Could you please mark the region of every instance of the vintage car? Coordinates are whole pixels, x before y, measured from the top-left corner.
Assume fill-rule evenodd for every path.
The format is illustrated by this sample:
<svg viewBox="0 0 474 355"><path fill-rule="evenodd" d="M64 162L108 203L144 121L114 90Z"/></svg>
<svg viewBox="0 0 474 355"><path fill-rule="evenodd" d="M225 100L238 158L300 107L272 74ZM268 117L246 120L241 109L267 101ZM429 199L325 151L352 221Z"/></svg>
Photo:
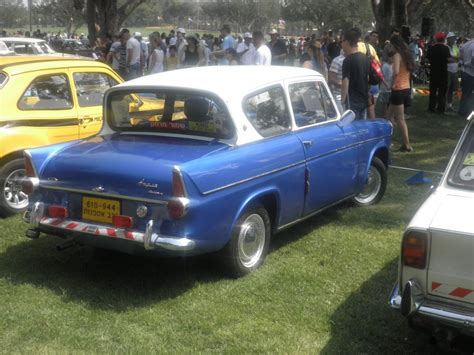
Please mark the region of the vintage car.
<svg viewBox="0 0 474 355"><path fill-rule="evenodd" d="M352 111L340 115L323 77L312 70L288 67L204 67L167 72L137 79L114 87L106 93L104 108L104 124L99 134L88 139L25 151L26 179L22 188L30 195L30 205L23 218L30 224L27 236L35 239L42 233L64 238L71 242L135 253L149 251L161 255L192 255L219 251L227 270L234 276L247 274L261 265L265 258L272 235L342 201L351 200L358 205L372 205L381 199L386 188L392 126L387 120L355 121ZM136 96L153 101L160 109L135 112L132 106Z"/></svg>
<svg viewBox="0 0 474 355"><path fill-rule="evenodd" d="M11 55L15 54L14 53L14 52L10 50L4 42L0 40L0 56Z"/></svg>
<svg viewBox="0 0 474 355"><path fill-rule="evenodd" d="M474 201L474 112L473 112L438 186L430 195L417 212L406 228L402 240L398 280L389 298L389 304L410 320L410 324L434 330L445 329L447 333L460 332L474 336L474 220L471 214Z"/></svg>
<svg viewBox="0 0 474 355"><path fill-rule="evenodd" d="M16 54L25 55L58 55L58 53L50 47L48 43L44 40L35 38L15 37L3 37L1 40L8 46L10 50Z"/></svg>
<svg viewBox="0 0 474 355"><path fill-rule="evenodd" d="M110 67L97 61L48 56L0 56L0 217L24 210L28 204L27 195L21 192L21 181L24 175L23 153L25 149L84 138L96 134L102 126L102 104L104 92L109 88L123 81Z"/></svg>

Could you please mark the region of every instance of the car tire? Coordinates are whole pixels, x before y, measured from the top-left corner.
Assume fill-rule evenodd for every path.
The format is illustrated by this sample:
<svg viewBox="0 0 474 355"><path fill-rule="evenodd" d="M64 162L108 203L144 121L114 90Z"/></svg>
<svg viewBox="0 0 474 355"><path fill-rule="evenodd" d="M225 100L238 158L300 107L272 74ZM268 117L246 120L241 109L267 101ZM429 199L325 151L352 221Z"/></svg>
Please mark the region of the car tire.
<svg viewBox="0 0 474 355"><path fill-rule="evenodd" d="M263 206L259 205L247 210L238 220L233 229L231 239L221 253L221 260L224 264L227 273L232 277L239 277L244 276L256 270L264 263L269 247L271 232L271 222L267 211Z"/></svg>
<svg viewBox="0 0 474 355"><path fill-rule="evenodd" d="M387 184L387 173L386 168L384 164L378 157L374 157L371 162L366 182L361 192L352 198L352 203L357 206L367 206L375 204L379 202L383 196L385 192Z"/></svg>
<svg viewBox="0 0 474 355"><path fill-rule="evenodd" d="M0 216L4 217L13 215L22 211L28 206L28 196L21 191L21 181L25 175L24 159L15 159L0 167Z"/></svg>

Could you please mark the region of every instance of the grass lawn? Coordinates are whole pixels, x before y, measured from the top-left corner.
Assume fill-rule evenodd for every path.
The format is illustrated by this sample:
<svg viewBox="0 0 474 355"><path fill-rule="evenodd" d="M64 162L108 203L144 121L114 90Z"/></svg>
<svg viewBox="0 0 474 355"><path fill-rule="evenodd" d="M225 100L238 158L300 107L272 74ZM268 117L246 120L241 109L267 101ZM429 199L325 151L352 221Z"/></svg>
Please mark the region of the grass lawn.
<svg viewBox="0 0 474 355"><path fill-rule="evenodd" d="M0 352L68 353L73 352L109 353L123 352L138 353L160 352L311 353L406 353L435 351L424 334L411 330L402 316L389 309L387 300L396 277L401 235L405 226L427 195L430 185L409 186L404 181L415 173L390 169L387 193L379 205L368 208L351 208L344 206L331 209L275 237L266 263L258 272L237 280L226 279L206 257L187 259L147 259L75 247L62 252L54 251L59 239L45 236L33 242L24 237L25 226L18 216L0 221ZM466 122L457 116L441 116L425 113L428 98L417 96L408 124L416 153L394 153L393 164L442 172ZM400 141L396 131L394 147L398 148Z"/></svg>

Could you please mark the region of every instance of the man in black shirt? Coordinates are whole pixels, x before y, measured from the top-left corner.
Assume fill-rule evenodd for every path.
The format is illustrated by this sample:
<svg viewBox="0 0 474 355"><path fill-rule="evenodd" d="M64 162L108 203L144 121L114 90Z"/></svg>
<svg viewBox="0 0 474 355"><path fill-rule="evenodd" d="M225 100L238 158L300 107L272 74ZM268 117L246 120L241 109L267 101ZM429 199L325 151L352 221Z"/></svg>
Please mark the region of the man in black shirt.
<svg viewBox="0 0 474 355"><path fill-rule="evenodd" d="M447 64L452 61L449 49L444 43L445 39L444 33L438 32L435 36L436 43L427 50L427 57L430 63L430 81L429 88L430 92L429 99L429 111L444 114L446 103L446 98L448 83L448 75Z"/></svg>
<svg viewBox="0 0 474 355"><path fill-rule="evenodd" d="M357 119L366 119L367 115L369 84L368 86L369 64L369 60L365 54L358 52L358 43L359 35L353 30L345 31L342 47L346 56L343 63L342 72L341 101L345 108L352 110L355 114Z"/></svg>
<svg viewBox="0 0 474 355"><path fill-rule="evenodd" d="M281 40L279 38L279 34L277 30L273 29L268 33L271 37L271 41L266 45L271 49L272 58L271 65L285 65L285 61L288 56L288 52L286 44Z"/></svg>

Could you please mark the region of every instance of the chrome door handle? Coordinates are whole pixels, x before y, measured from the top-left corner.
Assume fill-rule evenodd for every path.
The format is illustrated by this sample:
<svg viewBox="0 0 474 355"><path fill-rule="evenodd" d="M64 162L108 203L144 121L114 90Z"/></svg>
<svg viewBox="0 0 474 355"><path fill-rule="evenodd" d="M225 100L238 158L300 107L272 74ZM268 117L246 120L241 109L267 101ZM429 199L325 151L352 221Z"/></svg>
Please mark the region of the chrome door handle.
<svg viewBox="0 0 474 355"><path fill-rule="evenodd" d="M313 145L313 141L311 140L307 140L303 141L303 144L308 147L312 146Z"/></svg>

